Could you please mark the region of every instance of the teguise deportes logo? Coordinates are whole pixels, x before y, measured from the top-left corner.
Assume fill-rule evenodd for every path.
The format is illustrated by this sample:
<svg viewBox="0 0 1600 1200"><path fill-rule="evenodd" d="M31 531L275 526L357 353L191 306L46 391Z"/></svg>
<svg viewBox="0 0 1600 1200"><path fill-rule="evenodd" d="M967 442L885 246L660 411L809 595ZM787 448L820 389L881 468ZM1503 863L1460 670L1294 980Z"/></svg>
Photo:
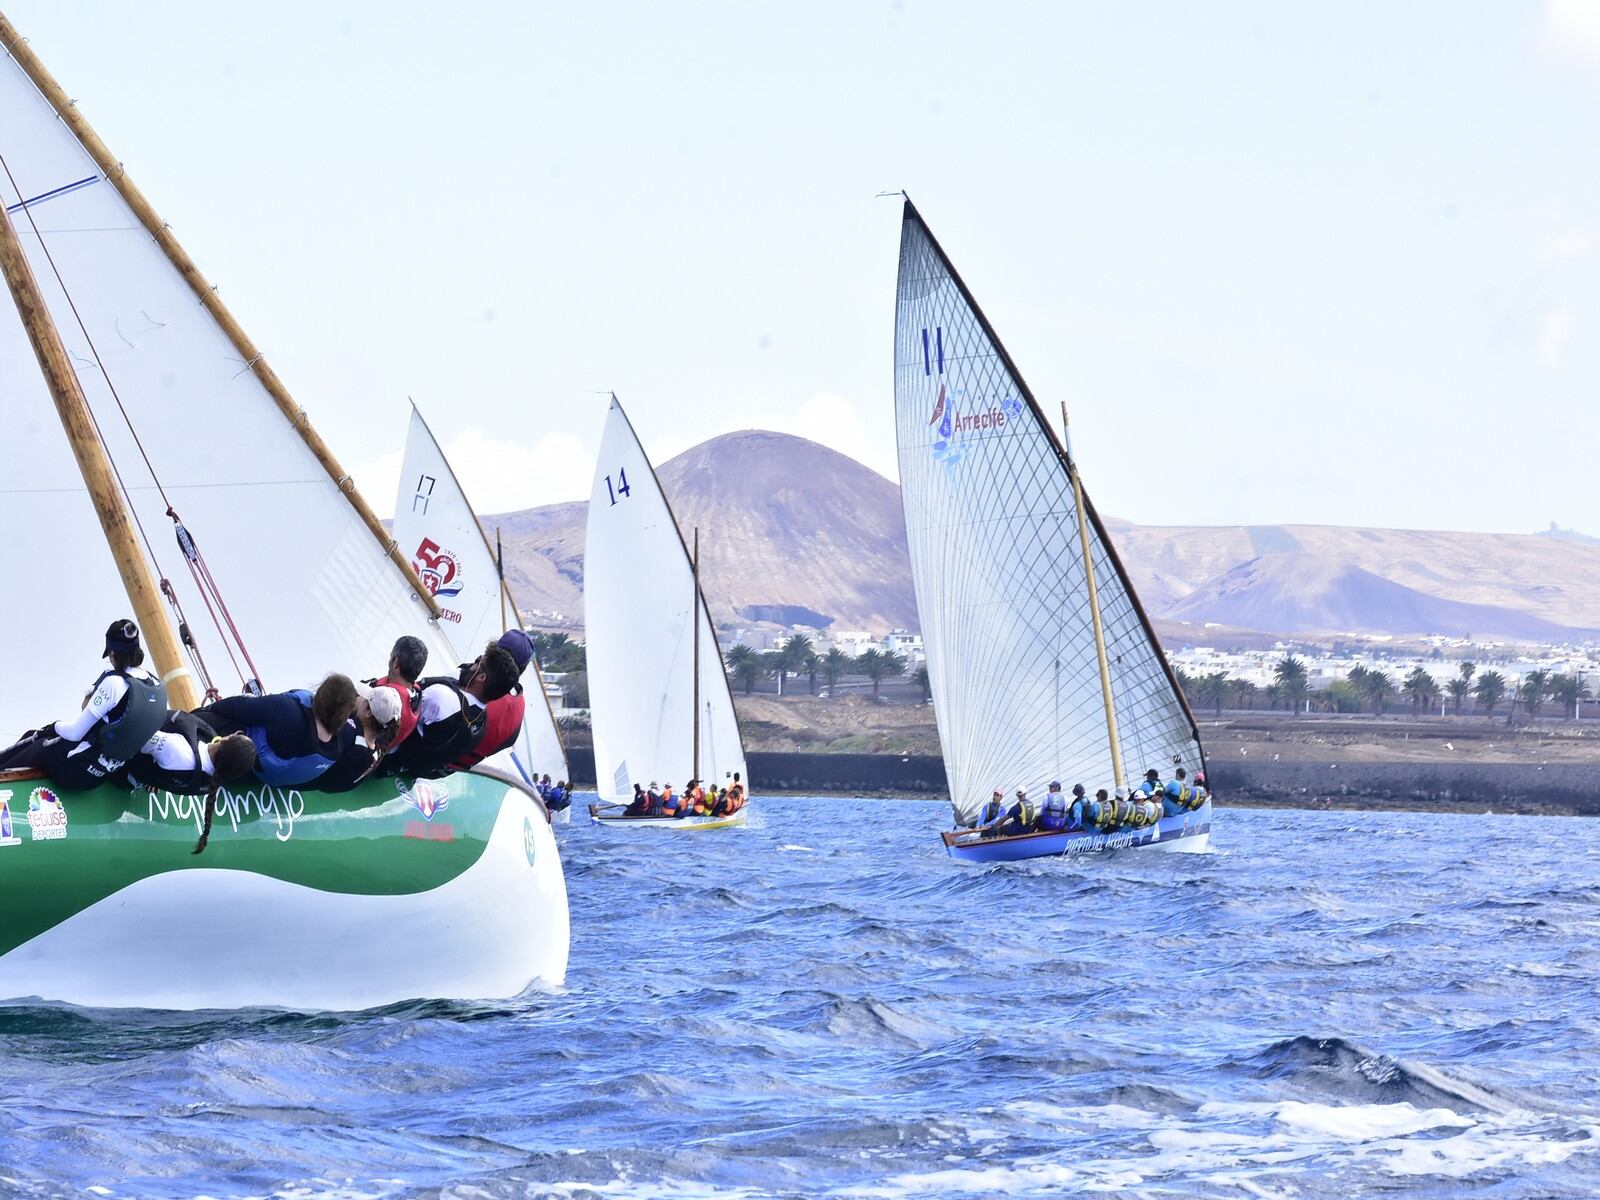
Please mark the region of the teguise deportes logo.
<svg viewBox="0 0 1600 1200"><path fill-rule="evenodd" d="M457 596L463 590L460 565L455 555L431 539L425 537L413 555L413 566L424 585L435 598Z"/></svg>
<svg viewBox="0 0 1600 1200"><path fill-rule="evenodd" d="M28 808L28 819L32 836L36 840L57 840L66 838L68 823L67 816L61 801L50 788L40 787L30 793Z"/></svg>

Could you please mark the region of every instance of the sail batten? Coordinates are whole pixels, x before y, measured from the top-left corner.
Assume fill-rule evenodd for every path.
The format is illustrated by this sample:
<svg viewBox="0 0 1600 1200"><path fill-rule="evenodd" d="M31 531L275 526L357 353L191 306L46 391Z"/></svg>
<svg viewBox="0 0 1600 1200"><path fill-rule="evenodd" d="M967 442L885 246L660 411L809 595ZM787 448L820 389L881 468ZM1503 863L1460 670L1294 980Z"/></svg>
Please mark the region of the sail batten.
<svg viewBox="0 0 1600 1200"><path fill-rule="evenodd" d="M909 200L904 213L897 305L895 370L897 439L908 539L934 701L955 808L969 817L993 788L1041 790L1050 780L1110 787L1114 773L1078 514L1066 452L1001 342ZM1105 641L1119 751L1130 767L1167 769L1177 760L1195 770L1203 763L1195 722L1086 490L1082 494Z"/></svg>
<svg viewBox="0 0 1600 1200"><path fill-rule="evenodd" d="M723 786L738 772L748 787L743 746L716 635L702 593L696 588L690 552L654 471L619 402L613 396L604 429L587 519L584 584L585 624L596 772L603 800L631 800L632 783L669 782L680 789L694 773L695 730L698 724L700 778ZM694 711L698 688L700 712Z"/></svg>

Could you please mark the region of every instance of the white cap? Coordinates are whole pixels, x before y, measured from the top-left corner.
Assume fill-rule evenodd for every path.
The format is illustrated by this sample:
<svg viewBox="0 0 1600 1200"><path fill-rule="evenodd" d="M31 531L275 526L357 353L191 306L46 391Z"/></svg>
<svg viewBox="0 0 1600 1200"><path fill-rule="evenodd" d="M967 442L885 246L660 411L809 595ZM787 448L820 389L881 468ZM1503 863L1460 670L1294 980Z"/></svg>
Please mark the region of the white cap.
<svg viewBox="0 0 1600 1200"><path fill-rule="evenodd" d="M1127 799L1127 791L1125 787L1120 787L1120 786L1115 789L1115 798L1120 799Z"/></svg>
<svg viewBox="0 0 1600 1200"><path fill-rule="evenodd" d="M403 712L399 693L390 685L380 685L371 687L357 683L358 694L368 702L375 723L381 727L386 727L399 721Z"/></svg>

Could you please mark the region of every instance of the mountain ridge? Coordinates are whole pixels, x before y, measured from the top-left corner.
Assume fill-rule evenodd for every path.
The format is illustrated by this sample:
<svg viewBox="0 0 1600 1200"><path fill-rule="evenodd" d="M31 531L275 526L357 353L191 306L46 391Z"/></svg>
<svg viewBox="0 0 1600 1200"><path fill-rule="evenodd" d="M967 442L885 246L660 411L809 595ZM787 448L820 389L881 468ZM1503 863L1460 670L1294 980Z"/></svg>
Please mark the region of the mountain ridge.
<svg viewBox="0 0 1600 1200"><path fill-rule="evenodd" d="M1328 525L1147 526L1108 516L1105 523L1148 611L1168 636L1195 637L1189 627L1213 625L1287 636L1355 634L1426 635L1549 642L1593 639L1600 628L1600 543L1542 533L1508 534L1379 529ZM752 430L723 435L691 448L659 467L657 473L686 537L697 524L701 529L702 581L717 622L739 626L783 610L810 610L831 630L918 628L898 485L835 450L794 435ZM484 518L505 541L507 575L520 606L534 623L579 629L586 501L573 501Z"/></svg>

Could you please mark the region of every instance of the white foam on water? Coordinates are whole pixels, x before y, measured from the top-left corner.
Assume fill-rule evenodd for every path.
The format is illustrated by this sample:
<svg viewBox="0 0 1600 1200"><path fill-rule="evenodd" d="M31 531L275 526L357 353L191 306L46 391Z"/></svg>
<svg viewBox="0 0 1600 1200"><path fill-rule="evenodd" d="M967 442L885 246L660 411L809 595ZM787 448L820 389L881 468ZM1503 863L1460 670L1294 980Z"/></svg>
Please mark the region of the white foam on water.
<svg viewBox="0 0 1600 1200"><path fill-rule="evenodd" d="M1443 1126L1472 1127L1476 1122L1447 1108L1419 1109L1408 1103L1339 1106L1289 1101L1280 1105L1275 1119L1287 1127L1323 1134L1343 1140L1363 1141L1378 1138L1400 1136Z"/></svg>
<svg viewBox="0 0 1600 1200"><path fill-rule="evenodd" d="M1401 1176L1438 1176L1460 1178L1488 1168L1544 1165L1561 1163L1576 1154L1600 1152L1600 1126L1588 1126L1585 1137L1572 1140L1557 1140L1531 1133L1483 1128L1450 1138L1406 1143L1382 1147L1386 1153L1382 1163L1390 1173Z"/></svg>
<svg viewBox="0 0 1600 1200"><path fill-rule="evenodd" d="M951 1193L974 1193L984 1195L1025 1196L1039 1194L1054 1194L1054 1189L1085 1182L1080 1172L1066 1165L1044 1162L973 1166L891 1176L878 1185L845 1187L829 1192L832 1196L866 1198L870 1200L896 1200L900 1198Z"/></svg>
<svg viewBox="0 0 1600 1200"><path fill-rule="evenodd" d="M800 852L815 853L814 848L807 846L796 844L785 844L778 847L779 850L785 852Z"/></svg>

